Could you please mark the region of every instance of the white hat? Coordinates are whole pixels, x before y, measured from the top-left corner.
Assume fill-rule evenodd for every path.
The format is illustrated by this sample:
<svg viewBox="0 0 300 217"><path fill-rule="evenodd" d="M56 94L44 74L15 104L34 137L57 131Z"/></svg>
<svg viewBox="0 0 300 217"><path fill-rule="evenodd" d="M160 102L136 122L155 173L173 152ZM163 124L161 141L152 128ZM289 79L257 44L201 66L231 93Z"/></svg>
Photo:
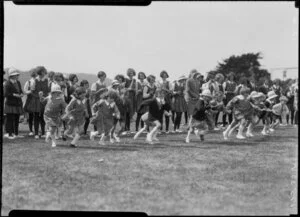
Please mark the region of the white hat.
<svg viewBox="0 0 300 217"><path fill-rule="evenodd" d="M211 91L208 89L204 89L201 94L202 96L206 96L212 98Z"/></svg>
<svg viewBox="0 0 300 217"><path fill-rule="evenodd" d="M268 100L272 99L277 97L279 95L275 95L277 94L273 91L269 91L267 95L268 96Z"/></svg>
<svg viewBox="0 0 300 217"><path fill-rule="evenodd" d="M187 80L187 77L184 75L180 76L177 80L178 81L183 80Z"/></svg>
<svg viewBox="0 0 300 217"><path fill-rule="evenodd" d="M117 80L113 80L112 82L112 86L120 85L120 84Z"/></svg>
<svg viewBox="0 0 300 217"><path fill-rule="evenodd" d="M53 84L51 87L51 93L56 92L60 92L61 93L62 92L60 86L56 84Z"/></svg>
<svg viewBox="0 0 300 217"><path fill-rule="evenodd" d="M14 76L15 75L19 75L20 74L18 70L15 68L12 67L8 69L8 77Z"/></svg>

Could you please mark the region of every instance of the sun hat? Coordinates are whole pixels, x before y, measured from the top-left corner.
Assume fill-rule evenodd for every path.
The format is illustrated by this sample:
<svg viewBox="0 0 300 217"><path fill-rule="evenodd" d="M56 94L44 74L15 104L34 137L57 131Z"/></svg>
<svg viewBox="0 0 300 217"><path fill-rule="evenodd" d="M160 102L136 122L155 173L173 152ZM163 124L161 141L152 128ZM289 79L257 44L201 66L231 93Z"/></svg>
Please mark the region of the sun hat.
<svg viewBox="0 0 300 217"><path fill-rule="evenodd" d="M12 67L13 68L9 68L8 73L8 77L14 76L15 75L19 75L20 74L18 70L17 69Z"/></svg>
<svg viewBox="0 0 300 217"><path fill-rule="evenodd" d="M288 101L287 97L283 96L282 95L279 99L280 101L284 101L287 102Z"/></svg>
<svg viewBox="0 0 300 217"><path fill-rule="evenodd" d="M187 77L184 75L180 76L177 80L178 81L183 80L187 80Z"/></svg>
<svg viewBox="0 0 300 217"><path fill-rule="evenodd" d="M251 98L257 98L258 96L258 92L256 91L252 91L249 96Z"/></svg>
<svg viewBox="0 0 300 217"><path fill-rule="evenodd" d="M51 87L51 93L57 92L61 93L62 91L61 92L61 87L59 85L55 84L54 83Z"/></svg>
<svg viewBox="0 0 300 217"><path fill-rule="evenodd" d="M206 96L212 98L212 97L211 93L209 89L207 89L203 90L203 92L201 94L201 96Z"/></svg>
<svg viewBox="0 0 300 217"><path fill-rule="evenodd" d="M263 100L267 99L266 98L266 95L264 93L260 92L258 92L258 96L257 97Z"/></svg>
<svg viewBox="0 0 300 217"><path fill-rule="evenodd" d="M112 86L117 86L121 84L117 81L117 80L113 80L112 82Z"/></svg>
<svg viewBox="0 0 300 217"><path fill-rule="evenodd" d="M277 97L279 95L275 95L277 94L273 91L269 91L267 95L269 97L267 99L269 100Z"/></svg>

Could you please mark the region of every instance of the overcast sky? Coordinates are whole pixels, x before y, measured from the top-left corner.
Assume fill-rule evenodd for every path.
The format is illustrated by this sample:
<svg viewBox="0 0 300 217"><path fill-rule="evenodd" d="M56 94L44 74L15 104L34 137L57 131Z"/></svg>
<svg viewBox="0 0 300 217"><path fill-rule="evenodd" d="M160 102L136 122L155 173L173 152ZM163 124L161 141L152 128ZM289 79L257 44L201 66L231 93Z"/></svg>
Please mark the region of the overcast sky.
<svg viewBox="0 0 300 217"><path fill-rule="evenodd" d="M249 52L262 52L263 56L261 63L266 69L281 67L298 67L298 17L299 10L294 7L295 2L152 2L151 6L143 7L89 6L21 6L15 5L11 2L4 2L4 67L12 66L22 70L27 70L38 65L43 65L49 70L57 71L65 73L96 73L100 70L104 70L110 78L119 73L125 73L128 67L133 67L137 72L141 71L158 76L161 70L167 70L172 80L183 74L187 75L194 67L202 73L215 69L217 63L232 55L238 55ZM272 78L282 78L282 70L273 72ZM297 77L298 70L288 71L288 77Z"/></svg>

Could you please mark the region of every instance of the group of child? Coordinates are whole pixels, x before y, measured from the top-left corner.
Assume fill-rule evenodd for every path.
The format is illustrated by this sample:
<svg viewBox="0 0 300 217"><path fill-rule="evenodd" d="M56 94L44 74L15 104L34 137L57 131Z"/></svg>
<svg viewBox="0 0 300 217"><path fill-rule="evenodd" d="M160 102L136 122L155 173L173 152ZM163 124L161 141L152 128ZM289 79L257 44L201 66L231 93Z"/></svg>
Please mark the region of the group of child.
<svg viewBox="0 0 300 217"><path fill-rule="evenodd" d="M24 86L24 92L27 96L24 108L35 121L35 137L39 138L38 132L39 122L42 127L42 134L45 133L45 140L52 143L52 147L55 147L59 138L66 140L71 137L70 147L76 147L82 134L86 134L89 123L95 127L90 133L90 139L94 140L96 136L100 136L99 144L104 145L108 136L110 143L120 142L120 135L127 131L135 113L137 126L133 139L137 140L143 132L148 131L145 141L151 144L158 140L157 136L162 128L163 120L165 116L166 130L169 126L170 117L174 124L174 130L178 132L183 113L188 113L188 121L186 143L190 143L190 137L193 132L203 142L205 133L216 128L216 120L220 111L225 115L232 115L232 120L222 134L226 141L238 127L237 139L244 139L248 137L253 137L253 129L262 120L264 126L261 135L267 135L274 131L279 124L283 113L288 113L289 109L286 104L289 99L285 96L278 96L273 89L265 94L259 91L251 90L247 86L237 87L238 92L228 100L224 102L224 92L212 85L211 80L202 86L193 98L193 102L186 101L187 85L194 81L198 84L201 78L200 73L191 73L192 77L188 78L181 76L173 83L167 81L168 75L164 70L160 75L162 79L162 83L156 83L154 74L147 76L142 72L138 73L139 82L134 78L135 72L132 68L127 71L128 78L122 75L117 75L111 85L105 83L106 73L102 71L98 72L98 80L89 88L89 83L85 80L81 81L79 86L77 75L71 74L67 82L63 82L67 79L60 73L48 73L48 78L44 78L48 71L43 67L36 67L32 72L32 79ZM18 94L23 94L18 81L19 72L15 69L8 72L9 79L4 86L5 97L9 99L15 98L20 101L21 95L10 95L14 88L18 87ZM13 138L15 131L10 127L8 138ZM8 85L15 80L17 85ZM246 137L242 133L247 127ZM140 122L143 128L137 130ZM294 91L298 94L297 86ZM118 124L120 129L117 133Z"/></svg>

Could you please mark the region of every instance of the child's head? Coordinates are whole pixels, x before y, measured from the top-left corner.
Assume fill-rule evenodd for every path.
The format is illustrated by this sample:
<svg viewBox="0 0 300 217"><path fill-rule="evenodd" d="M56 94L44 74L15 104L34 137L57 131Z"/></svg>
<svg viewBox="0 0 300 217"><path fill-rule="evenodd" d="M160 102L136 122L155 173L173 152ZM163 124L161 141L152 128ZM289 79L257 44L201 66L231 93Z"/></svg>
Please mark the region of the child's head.
<svg viewBox="0 0 300 217"><path fill-rule="evenodd" d="M130 78L134 77L136 74L135 70L132 68L128 68L127 71L127 76Z"/></svg>
<svg viewBox="0 0 300 217"><path fill-rule="evenodd" d="M223 74L219 73L215 76L215 80L219 83L222 84L223 83L225 78L224 78Z"/></svg>
<svg viewBox="0 0 300 217"><path fill-rule="evenodd" d="M19 78L20 73L17 69L13 68L10 68L8 71L8 75L9 79L16 80L20 79Z"/></svg>
<svg viewBox="0 0 300 217"><path fill-rule="evenodd" d="M276 101L274 100L279 96L277 95L276 94L274 91L269 91L267 95L269 97L267 99L272 102Z"/></svg>
<svg viewBox="0 0 300 217"><path fill-rule="evenodd" d="M248 97L250 93L250 89L246 87L242 87L240 91L240 94L246 98Z"/></svg>
<svg viewBox="0 0 300 217"><path fill-rule="evenodd" d="M72 84L76 84L78 82L78 78L76 74L70 74L69 76L69 80Z"/></svg>
<svg viewBox="0 0 300 217"><path fill-rule="evenodd" d="M288 100L287 97L283 96L282 95L279 99L281 104L286 104Z"/></svg>
<svg viewBox="0 0 300 217"><path fill-rule="evenodd" d="M165 79L169 78L169 77L168 73L164 70L160 73L160 77L163 79Z"/></svg>
<svg viewBox="0 0 300 217"><path fill-rule="evenodd" d="M151 84L153 84L155 81L156 77L154 75L150 75L147 77L147 81Z"/></svg>
<svg viewBox="0 0 300 217"><path fill-rule="evenodd" d="M120 84L124 82L125 82L125 78L124 75L120 74L119 74L115 76L115 80L117 80Z"/></svg>
<svg viewBox="0 0 300 217"><path fill-rule="evenodd" d="M138 78L139 80L143 80L146 79L146 76L144 72L139 72L138 74Z"/></svg>
<svg viewBox="0 0 300 217"><path fill-rule="evenodd" d="M53 81L55 72L54 71L50 71L48 74L48 76L49 80Z"/></svg>
<svg viewBox="0 0 300 217"><path fill-rule="evenodd" d="M117 94L113 91L108 91L105 95L106 100L110 103L114 102L116 100L117 96Z"/></svg>
<svg viewBox="0 0 300 217"><path fill-rule="evenodd" d="M208 102L212 100L212 98L211 91L207 89L206 89L202 91L201 96L204 101Z"/></svg>
<svg viewBox="0 0 300 217"><path fill-rule="evenodd" d="M100 71L97 73L97 77L103 82L104 81L106 77L106 73L104 71Z"/></svg>
<svg viewBox="0 0 300 217"><path fill-rule="evenodd" d="M112 80L112 85L111 85L114 90L115 88L115 90L119 88L120 83L116 80L114 80L113 82Z"/></svg>
<svg viewBox="0 0 300 217"><path fill-rule="evenodd" d="M57 72L57 73L54 74L53 79L56 83L61 84L63 83L64 79L64 77L62 73Z"/></svg>
<svg viewBox="0 0 300 217"><path fill-rule="evenodd" d="M61 92L61 87L59 85L55 84L54 83L51 87L51 96L55 98L56 98L61 95L62 91Z"/></svg>
<svg viewBox="0 0 300 217"><path fill-rule="evenodd" d="M86 91L89 87L89 82L86 80L82 80L80 83L80 87L84 87Z"/></svg>
<svg viewBox="0 0 300 217"><path fill-rule="evenodd" d="M163 91L159 88L157 88L155 92L155 97L160 99L164 99L165 97L165 91Z"/></svg>
<svg viewBox="0 0 300 217"><path fill-rule="evenodd" d="M216 101L220 102L224 99L224 95L222 91L217 91L215 94Z"/></svg>
<svg viewBox="0 0 300 217"><path fill-rule="evenodd" d="M185 83L187 79L186 76L183 75L179 77L177 81L179 82L177 83Z"/></svg>
<svg viewBox="0 0 300 217"><path fill-rule="evenodd" d="M83 100L85 98L86 92L85 88L83 87L77 87L74 92L73 94L76 99Z"/></svg>
<svg viewBox="0 0 300 217"><path fill-rule="evenodd" d="M47 72L46 68L43 66L37 66L35 70L36 70L37 76L41 77L39 78L44 78L46 76Z"/></svg>

